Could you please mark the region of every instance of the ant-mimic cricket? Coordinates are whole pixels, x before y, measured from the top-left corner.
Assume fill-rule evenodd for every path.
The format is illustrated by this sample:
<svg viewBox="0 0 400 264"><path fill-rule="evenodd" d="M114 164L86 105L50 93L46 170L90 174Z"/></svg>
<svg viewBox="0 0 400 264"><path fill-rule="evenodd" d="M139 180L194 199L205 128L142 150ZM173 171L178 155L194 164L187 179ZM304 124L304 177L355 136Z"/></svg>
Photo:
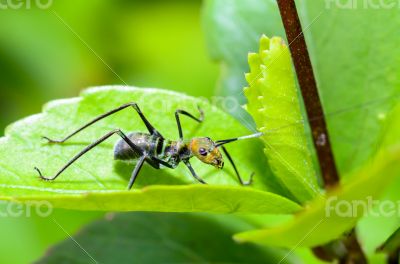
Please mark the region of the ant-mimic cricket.
<svg viewBox="0 0 400 264"><path fill-rule="evenodd" d="M189 161L194 156L204 163L211 165L219 169L223 169L224 163L220 148L221 148L231 164L235 172L238 179L242 185L247 185L251 184L254 173L251 174L250 178L247 182L243 180L231 156L224 145L231 142L244 139L259 137L263 133L258 133L246 136L236 138L214 141L207 137L193 138L189 140L184 139L179 115L185 115L200 123L204 121L204 112L198 107L200 115L199 119L184 110L176 110L175 115L179 136L179 140L169 140L164 138L150 123L141 111L139 107L136 103L128 103L97 117L61 140L53 140L47 137L42 137L50 143L63 143L75 135L102 119L129 107L131 107L137 112L144 123L149 133L135 132L126 135L119 129L113 130L91 144L76 155L51 178L44 177L39 169L35 166L35 170L39 173L41 179L48 181L53 181L65 170L77 160L86 153L110 137L115 134L119 135L122 139L115 144L114 151L114 158L117 160L138 160L133 171L129 182L128 189L131 189L145 161L157 170L163 166L173 169L177 167L180 162L183 162L188 168L195 179L201 183L205 184L204 180L199 177L194 170Z"/></svg>

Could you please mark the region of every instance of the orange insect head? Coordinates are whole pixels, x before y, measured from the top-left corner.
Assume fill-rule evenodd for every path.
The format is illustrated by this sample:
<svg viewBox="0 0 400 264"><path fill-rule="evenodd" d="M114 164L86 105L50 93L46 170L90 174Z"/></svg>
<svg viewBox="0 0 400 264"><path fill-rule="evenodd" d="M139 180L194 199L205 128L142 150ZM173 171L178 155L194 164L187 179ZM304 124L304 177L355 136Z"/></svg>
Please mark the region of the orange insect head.
<svg viewBox="0 0 400 264"><path fill-rule="evenodd" d="M193 138L190 143L190 149L193 155L197 157L200 161L204 162L204 163L212 165L220 169L222 169L224 165L222 154L220 152L217 146L214 141L207 137L203 137L205 138Z"/></svg>

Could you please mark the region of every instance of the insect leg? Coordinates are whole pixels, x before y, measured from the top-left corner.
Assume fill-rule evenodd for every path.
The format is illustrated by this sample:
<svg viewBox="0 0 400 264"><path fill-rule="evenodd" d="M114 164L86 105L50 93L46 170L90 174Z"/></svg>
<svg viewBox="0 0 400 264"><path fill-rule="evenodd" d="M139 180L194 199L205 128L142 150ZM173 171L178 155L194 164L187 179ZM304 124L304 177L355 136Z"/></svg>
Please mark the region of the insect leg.
<svg viewBox="0 0 400 264"><path fill-rule="evenodd" d="M128 189L129 190L131 189L141 169L143 165L146 158L146 157L144 154L138 161L133 171L129 182Z"/></svg>
<svg viewBox="0 0 400 264"><path fill-rule="evenodd" d="M175 111L175 116L177 124L179 134L179 138L182 139L183 139L183 134L181 125L179 115L180 114L187 116L200 123L204 120L204 113L199 106L198 108L200 115L200 117L198 118L195 117L191 114L184 110L179 109Z"/></svg>
<svg viewBox="0 0 400 264"><path fill-rule="evenodd" d="M197 175L193 168L188 160L183 160L183 161L190 171L193 177L198 181L203 184L206 184L206 182Z"/></svg>
<svg viewBox="0 0 400 264"><path fill-rule="evenodd" d="M143 114L140 109L136 103L129 103L123 105L108 112L97 117L88 123L79 128L61 140L54 140L47 137L42 137L45 139L49 141L49 143L62 143L69 139L83 130L97 122L107 117L124 109L129 107L133 107L139 115L142 120L151 134L155 134L161 136L161 135L150 123Z"/></svg>
<svg viewBox="0 0 400 264"><path fill-rule="evenodd" d="M41 172L36 166L35 169L39 174L42 179L50 181L54 180L65 170L77 160L86 153L104 141L110 137L115 134L117 134L135 151L136 151L142 155L144 155L143 154L142 150L133 143L120 129L115 129L94 142L88 146L76 155L65 165L57 172L55 176L48 178L44 177Z"/></svg>
<svg viewBox="0 0 400 264"><path fill-rule="evenodd" d="M233 160L231 156L225 147L226 146L221 146L222 149L225 154L232 165L235 171L237 177L242 185L250 185L252 182L252 178L253 180L254 173L251 174L249 181L245 182L241 177Z"/></svg>

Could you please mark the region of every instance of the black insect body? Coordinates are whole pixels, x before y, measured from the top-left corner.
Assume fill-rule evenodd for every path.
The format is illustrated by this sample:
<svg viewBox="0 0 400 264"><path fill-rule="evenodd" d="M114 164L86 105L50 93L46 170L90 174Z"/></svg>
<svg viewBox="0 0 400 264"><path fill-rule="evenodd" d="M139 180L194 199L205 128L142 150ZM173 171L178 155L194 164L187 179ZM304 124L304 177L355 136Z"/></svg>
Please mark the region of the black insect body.
<svg viewBox="0 0 400 264"><path fill-rule="evenodd" d="M162 166L173 169L177 167L180 162L183 162L188 168L195 179L201 183L206 184L195 172L189 161L193 157L197 157L200 161L214 166L219 169L223 169L224 163L223 158L219 149L220 147L233 167L238 179L242 185L247 185L251 183L253 175L252 173L248 182L243 181L227 149L222 145L238 140L262 136L262 132L252 135L213 142L209 137L193 138L189 140L184 140L180 119L180 115L184 115L191 118L196 121L201 123L204 118L203 112L199 107L200 117L198 118L183 110L176 110L175 115L179 136L179 140L169 140L164 138L150 123L143 114L136 103L128 103L106 113L96 118L61 140L54 140L44 137L50 143L63 143L81 131L100 120L124 109L131 107L137 112L147 128L148 133L136 132L126 135L119 129L115 129L88 146L74 157L56 173L56 175L50 178L44 177L39 169L35 167L42 179L49 181L55 180L60 174L83 155L116 133L122 139L117 142L114 148L114 158L118 160L137 160L136 166L132 173L128 187L129 190L134 183L144 163L146 162L156 169L160 169Z"/></svg>

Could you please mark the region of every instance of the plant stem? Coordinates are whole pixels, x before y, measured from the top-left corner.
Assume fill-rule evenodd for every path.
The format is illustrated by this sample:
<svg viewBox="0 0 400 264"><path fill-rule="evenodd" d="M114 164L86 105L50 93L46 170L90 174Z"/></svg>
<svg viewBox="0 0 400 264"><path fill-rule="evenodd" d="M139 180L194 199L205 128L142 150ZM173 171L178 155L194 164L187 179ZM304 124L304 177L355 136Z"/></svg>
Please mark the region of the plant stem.
<svg viewBox="0 0 400 264"><path fill-rule="evenodd" d="M309 122L312 132L313 140L319 162L325 188L330 188L339 184L339 178L332 151L321 102L319 96L311 62L301 25L297 12L294 0L277 0L288 41L302 95L309 120L313 120L313 122Z"/></svg>
<svg viewBox="0 0 400 264"><path fill-rule="evenodd" d="M399 262L399 253L400 249L398 249L396 250L390 254L388 255L387 260L387 264L398 264Z"/></svg>
<svg viewBox="0 0 400 264"><path fill-rule="evenodd" d="M302 28L294 0L277 0L281 16L285 30L297 76L305 106L310 126L312 131L313 141L317 154L325 188L328 189L339 185L340 181L335 163L322 107L310 58ZM361 264L368 263L359 243L354 228L348 237L342 240L347 252L344 256L337 255L333 257L339 260L340 263L357 263ZM330 244L314 248L314 252L323 259L330 259L329 250L324 253L324 248L329 248Z"/></svg>
<svg viewBox="0 0 400 264"><path fill-rule="evenodd" d="M346 239L344 239L344 243L348 252L344 257L340 258L339 263L340 264L366 264L367 260L357 239L356 231L354 228L350 233Z"/></svg>

